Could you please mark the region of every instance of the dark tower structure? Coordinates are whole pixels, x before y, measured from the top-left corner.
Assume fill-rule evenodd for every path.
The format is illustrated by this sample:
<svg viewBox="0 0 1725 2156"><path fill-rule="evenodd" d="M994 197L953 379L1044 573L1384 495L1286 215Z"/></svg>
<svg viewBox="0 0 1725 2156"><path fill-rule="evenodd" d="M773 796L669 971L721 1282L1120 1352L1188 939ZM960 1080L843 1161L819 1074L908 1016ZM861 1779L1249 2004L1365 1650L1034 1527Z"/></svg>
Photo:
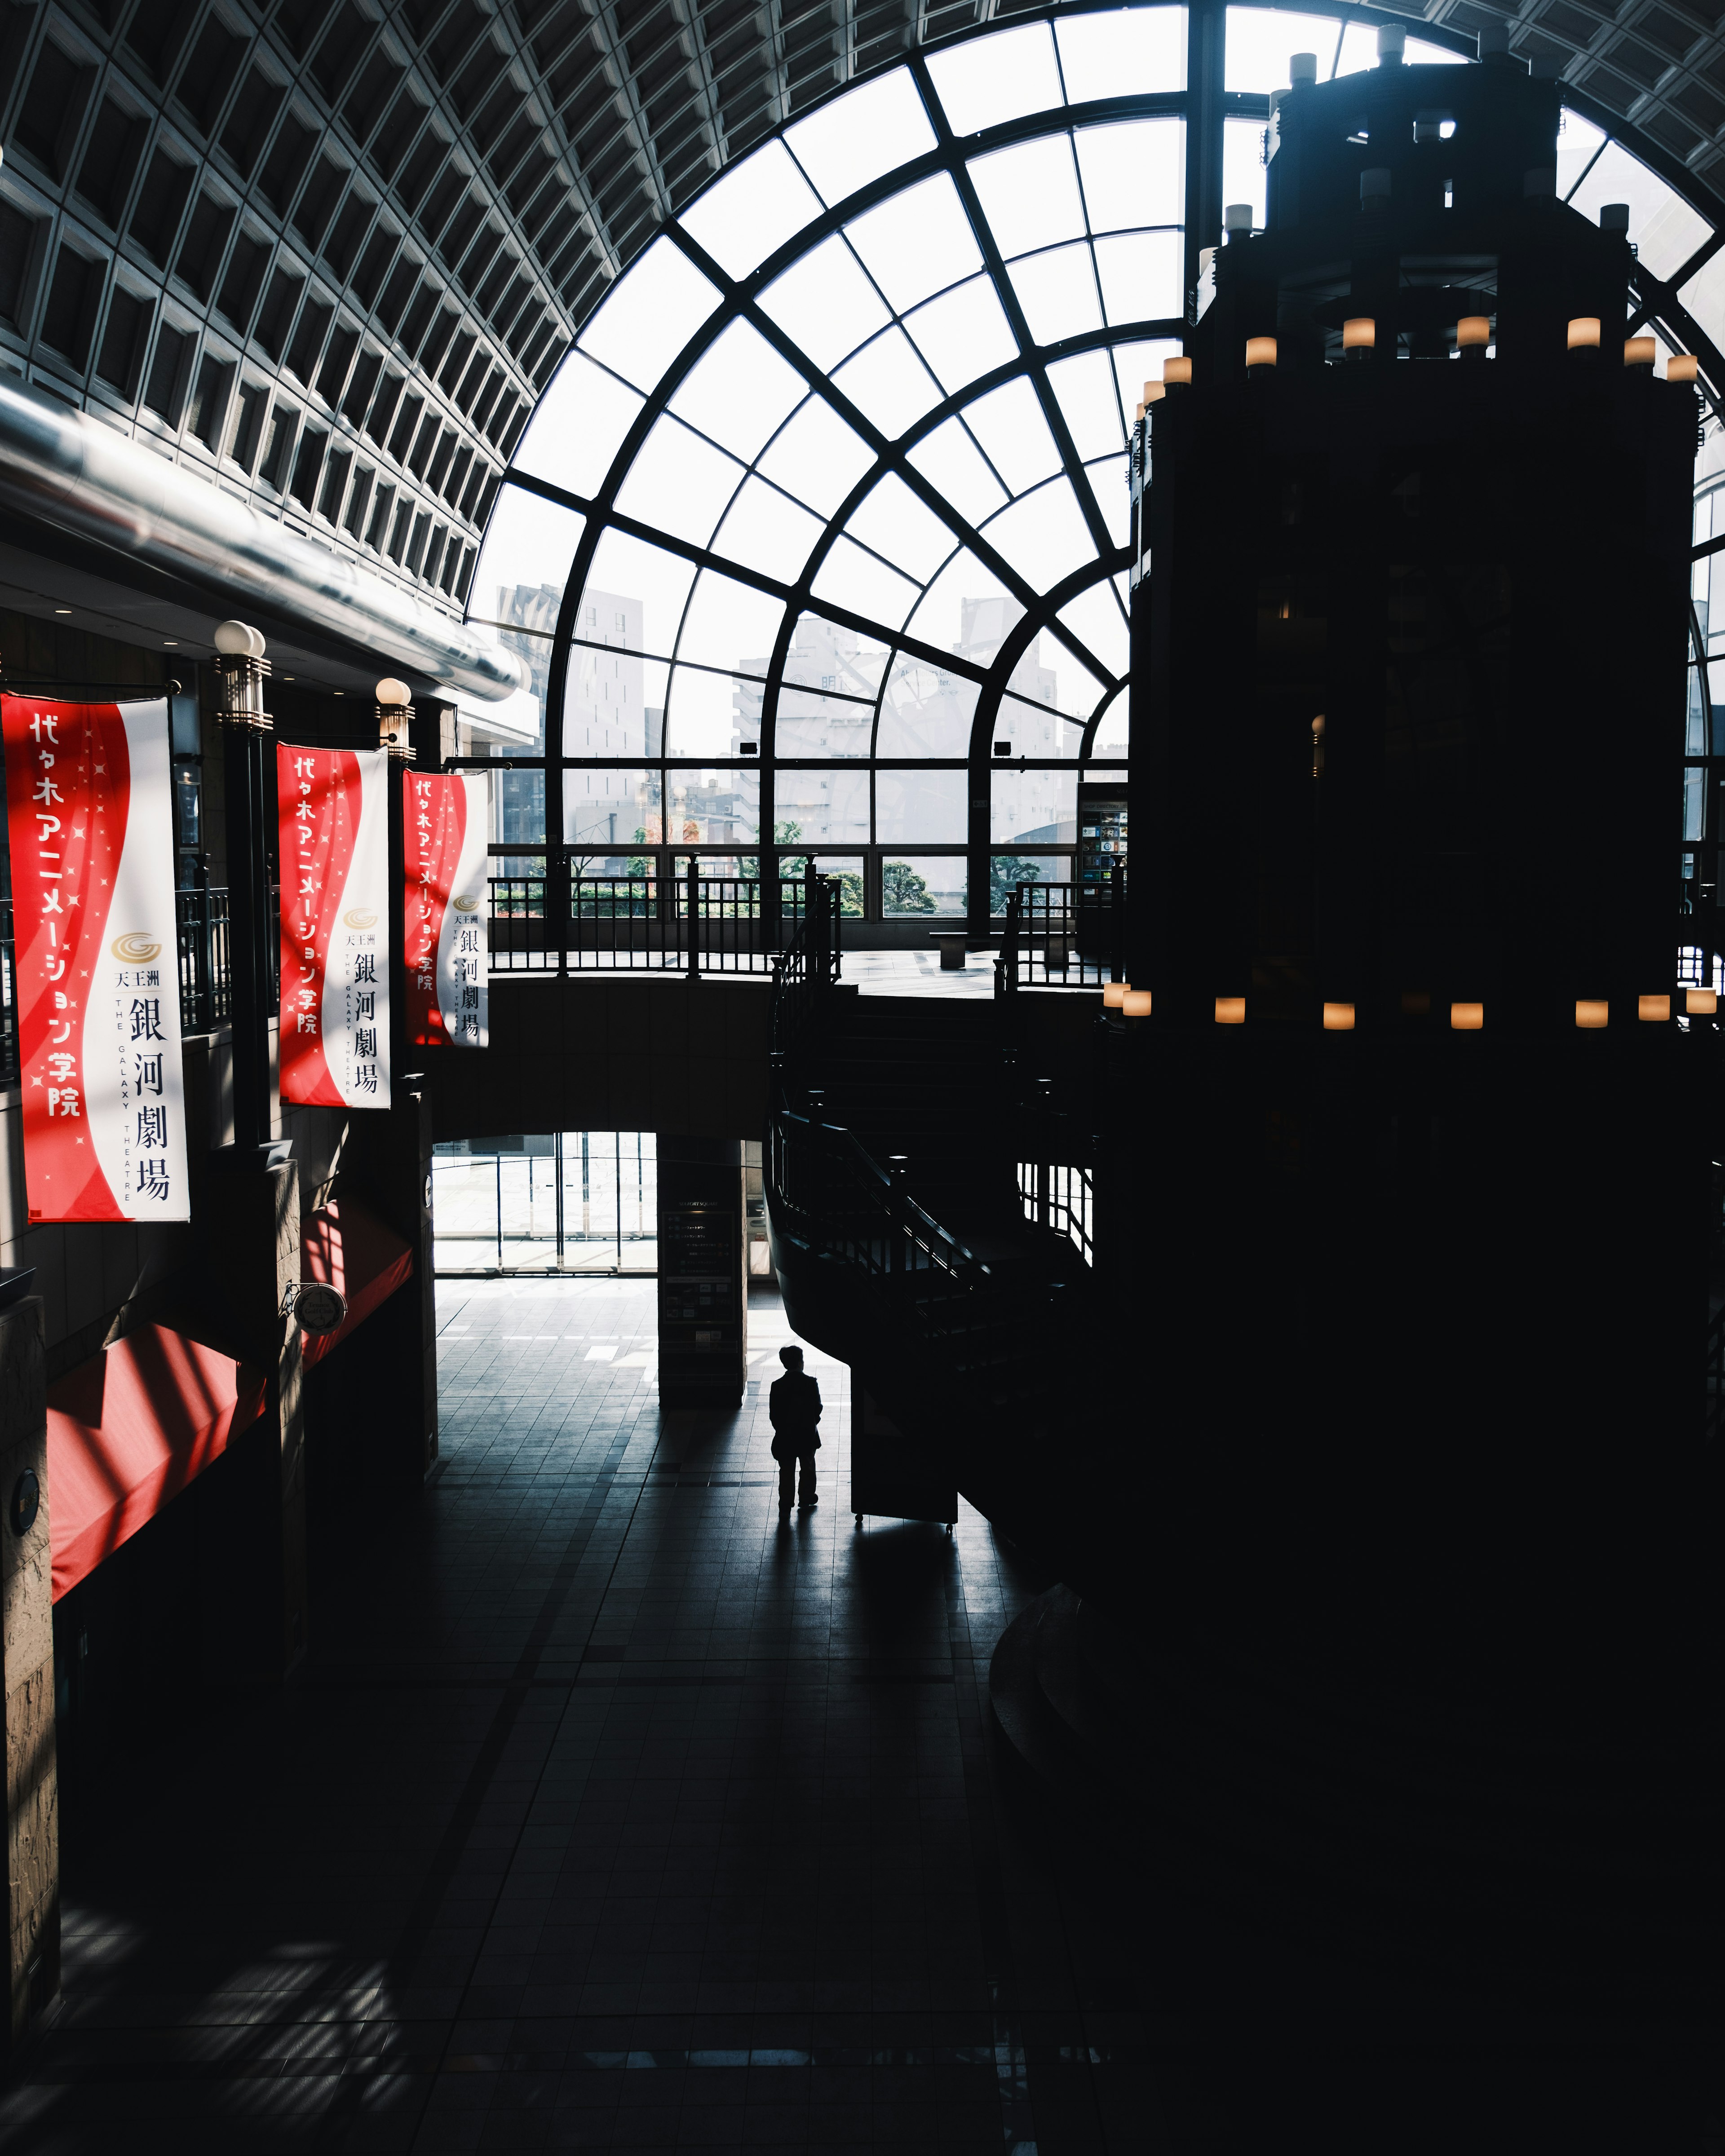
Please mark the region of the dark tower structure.
<svg viewBox="0 0 1725 2156"><path fill-rule="evenodd" d="M1678 987L1678 867L1695 390L1654 374L1652 341L1625 342L1630 245L1609 209L1597 227L1554 198L1558 94L1506 56L1476 67L1406 67L1394 49L1373 73L1284 92L1271 121L1267 230L1232 233L1204 272L1185 354L1141 431L1142 579L1134 610L1132 983L1153 998L1148 1016L1110 1019L1111 1124L1125 1165L1115 1234L1124 1310L1145 1350L1147 1496L1163 1550L1154 1583L1163 1636L1231 1656L1251 1698L1337 1768L1375 1870L1364 1922L1491 1937L1495 1972L1563 1966L1615 1985L1672 1973L1675 1877L1625 1885L1626 1852L1659 1842L1649 1805L1679 1801L1707 1692L1702 1419L1714 1020ZM1319 1900L1355 1861L1288 1838ZM1625 1807L1609 1829L1575 1822L1608 1786Z"/></svg>

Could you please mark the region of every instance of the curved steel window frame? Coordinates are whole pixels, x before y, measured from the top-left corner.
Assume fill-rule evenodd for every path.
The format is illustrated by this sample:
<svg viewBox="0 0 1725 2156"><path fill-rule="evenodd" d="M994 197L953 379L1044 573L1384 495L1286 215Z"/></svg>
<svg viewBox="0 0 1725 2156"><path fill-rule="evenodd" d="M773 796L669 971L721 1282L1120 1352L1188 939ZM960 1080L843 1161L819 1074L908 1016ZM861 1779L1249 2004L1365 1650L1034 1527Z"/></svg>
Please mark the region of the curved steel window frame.
<svg viewBox="0 0 1725 2156"><path fill-rule="evenodd" d="M990 152L1109 122L1168 116L1184 122L1184 289L1189 315L1202 249L1220 238L1224 129L1228 120L1268 120L1267 95L1225 90L1225 4L1188 5L1186 89L1047 107L960 137L952 133L929 66L930 58L1030 24L1122 12L1107 0L1079 0L976 26L867 69L750 146L750 156L866 82L906 68L914 80L936 139L933 146L821 211L742 279L731 277L675 217L662 231L721 297L645 398L596 493L588 496L512 468L507 483L584 517L552 635L542 754L494 760L501 767L544 770L547 855L563 846L563 772L655 768L666 785L676 773L731 771L758 774L762 867L774 853L968 854L973 925L985 927L989 870L991 771L1120 769L1125 758L1093 757L1100 726L1127 683L1056 616L1080 594L1131 569L1131 548L1113 544L1048 373L1057 362L1126 344L1183 337L1187 314L1110 324L1040 345L1033 337L967 167ZM940 173L954 185L1019 350L1013 358L938 401L899 437L887 438L762 308L762 295L788 268L875 207ZM873 459L830 516L795 583L784 582L618 511L616 501L649 435L705 354L735 322L744 320L869 446ZM702 670L762 681L758 755L565 757L561 744L571 650L590 645L572 632L602 535L610 528L781 600L784 609L764 678L711 665ZM812 588L855 511L889 473L933 511L1024 610L986 667L814 595ZM1096 550L1096 558L1039 593L910 461L911 450L992 390L1021 378L1030 383ZM833 759L777 753L778 715L793 635L805 613L824 618L884 649L868 755ZM1561 101L1645 165L1713 228L1667 279L1638 267L1626 335L1652 326L1673 348L1697 355L1704 399L1717 419L1725 408L1725 357L1682 305L1678 291L1725 246L1725 206L1656 141L1567 82ZM1044 631L1067 647L1102 685L1085 719L1076 753L1061 758L995 758L992 750L1003 699L1014 669ZM977 684L968 757L903 758L875 752L888 672L905 655ZM873 839L873 773L896 769L968 771L968 832L964 841L896 843ZM774 844L776 773L813 768L870 773L870 839ZM1338 25L1332 73L1347 25L1395 23L1418 39L1472 60L1475 40L1444 26L1332 0L1261 11L1328 18ZM672 844L675 854L754 852L747 843ZM700 665L675 655L680 624L663 665ZM1581 187L1604 143L1568 191ZM545 634L501 623L518 636Z"/></svg>

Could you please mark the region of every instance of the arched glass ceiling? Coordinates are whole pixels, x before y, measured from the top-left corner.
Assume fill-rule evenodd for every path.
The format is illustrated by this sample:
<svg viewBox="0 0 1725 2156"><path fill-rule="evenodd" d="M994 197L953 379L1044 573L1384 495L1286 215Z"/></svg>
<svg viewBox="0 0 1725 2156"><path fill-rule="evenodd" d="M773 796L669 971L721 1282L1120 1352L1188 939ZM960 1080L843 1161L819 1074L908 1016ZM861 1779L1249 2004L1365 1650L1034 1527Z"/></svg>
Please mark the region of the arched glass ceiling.
<svg viewBox="0 0 1725 2156"><path fill-rule="evenodd" d="M1117 768L1127 752L1127 437L1142 382L1178 344L1200 246L1215 239L1222 203L1263 203L1262 126L1291 51L1316 51L1322 75L1372 64L1377 18L1245 8L1205 14L1157 5L1080 11L969 34L844 90L718 176L639 257L588 321L534 413L494 512L474 584L470 617L500 624L531 662L549 716L538 771L513 781L497 839L512 850L568 843L595 871L620 872L657 847L750 855L761 846L855 858L870 910L892 910L886 855L928 855L927 884L984 911L991 850L1064 874L1081 771ZM1577 96L1559 143L1559 190L1584 211L1627 199L1640 264L1635 315L1722 380L1712 328L1725 329L1725 259L1714 225L1685 198L1671 159L1609 137L1604 113ZM1439 28L1407 44L1409 61L1466 61L1466 40Z"/></svg>

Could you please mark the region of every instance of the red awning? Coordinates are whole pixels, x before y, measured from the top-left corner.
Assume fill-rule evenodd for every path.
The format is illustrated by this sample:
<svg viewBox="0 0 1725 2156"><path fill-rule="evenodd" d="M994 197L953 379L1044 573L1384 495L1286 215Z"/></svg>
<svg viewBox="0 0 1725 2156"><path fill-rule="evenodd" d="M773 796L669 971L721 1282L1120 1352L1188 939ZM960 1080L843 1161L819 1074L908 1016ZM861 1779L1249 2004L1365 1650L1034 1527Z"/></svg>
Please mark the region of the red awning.
<svg viewBox="0 0 1725 2156"><path fill-rule="evenodd" d="M356 1199L347 1196L306 1216L302 1224L302 1279L331 1285L344 1295L347 1306L344 1322L334 1333L321 1337L302 1335L302 1363L309 1368L332 1351L413 1274L413 1253L407 1242Z"/></svg>
<svg viewBox="0 0 1725 2156"><path fill-rule="evenodd" d="M233 1437L251 1425L263 1411L265 1378L255 1368L161 1325L151 1324L115 1343L52 1384L48 1390L47 1448L53 1597L57 1601L145 1524L224 1451Z"/></svg>

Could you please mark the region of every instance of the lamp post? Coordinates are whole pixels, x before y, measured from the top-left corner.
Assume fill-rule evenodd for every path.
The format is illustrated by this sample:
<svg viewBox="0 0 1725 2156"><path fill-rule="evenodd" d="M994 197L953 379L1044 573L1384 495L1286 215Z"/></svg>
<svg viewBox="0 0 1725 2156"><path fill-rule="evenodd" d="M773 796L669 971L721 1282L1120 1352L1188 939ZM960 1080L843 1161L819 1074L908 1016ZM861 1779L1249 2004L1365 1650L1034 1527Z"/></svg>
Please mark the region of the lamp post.
<svg viewBox="0 0 1725 2156"><path fill-rule="evenodd" d="M267 1158L272 1122L268 1023L274 997L273 939L266 818L266 757L273 725L264 706L264 685L270 673L263 634L239 621L226 620L216 628L217 721L224 732L224 820L228 865L230 1009L236 1163Z"/></svg>
<svg viewBox="0 0 1725 2156"><path fill-rule="evenodd" d="M409 685L396 678L388 676L377 683L375 691L379 747L388 752L390 762L388 796L390 927L388 947L392 953L389 1009L391 1088L406 1085L408 1057L404 894L405 827L400 768L415 760L409 735L414 716Z"/></svg>

